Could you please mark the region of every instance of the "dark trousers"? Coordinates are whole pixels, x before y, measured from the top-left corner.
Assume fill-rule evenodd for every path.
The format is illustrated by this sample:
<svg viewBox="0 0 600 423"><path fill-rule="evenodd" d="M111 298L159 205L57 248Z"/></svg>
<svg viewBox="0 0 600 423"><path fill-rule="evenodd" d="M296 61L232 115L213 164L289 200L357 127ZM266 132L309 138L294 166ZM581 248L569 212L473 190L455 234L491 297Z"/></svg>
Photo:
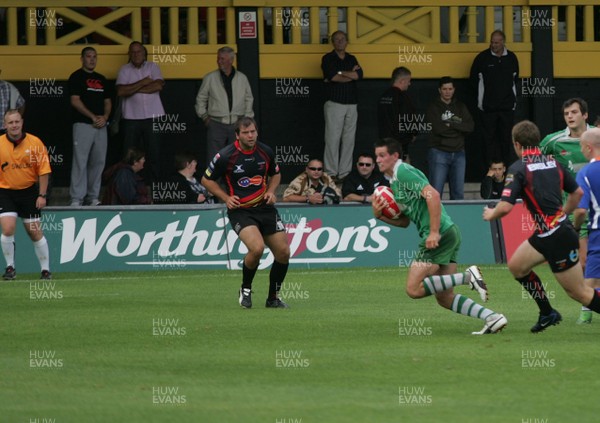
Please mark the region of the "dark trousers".
<svg viewBox="0 0 600 423"><path fill-rule="evenodd" d="M154 128L153 119L132 120L126 119L122 119L120 123L123 132L124 144L124 154L130 147L135 147L144 151L146 160L142 174L147 182L156 181L160 176L164 176L161 168L160 157L160 132Z"/></svg>
<svg viewBox="0 0 600 423"><path fill-rule="evenodd" d="M234 129L234 125L224 124L211 119L207 126L207 156L206 161L208 165L213 159L219 150L232 143L236 141L236 134Z"/></svg>
<svg viewBox="0 0 600 423"><path fill-rule="evenodd" d="M501 159L507 167L517 158L513 147L511 133L514 122L514 111L498 111L496 112L483 112L482 115L483 130L486 154L486 166L492 161L496 162Z"/></svg>

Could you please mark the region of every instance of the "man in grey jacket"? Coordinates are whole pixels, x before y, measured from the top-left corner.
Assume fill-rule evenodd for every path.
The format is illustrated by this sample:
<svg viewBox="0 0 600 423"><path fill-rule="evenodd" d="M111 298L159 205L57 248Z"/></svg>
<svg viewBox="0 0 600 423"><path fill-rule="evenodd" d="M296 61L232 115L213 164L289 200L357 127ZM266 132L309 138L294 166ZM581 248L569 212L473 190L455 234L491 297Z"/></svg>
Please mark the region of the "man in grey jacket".
<svg viewBox="0 0 600 423"><path fill-rule="evenodd" d="M217 55L218 69L205 75L196 98L195 110L198 116L203 120L207 130L207 163L211 161L218 151L227 145L234 142L236 138L234 129L236 121L243 117L254 117L253 106L253 97L248 79L244 74L233 67L235 53L232 48L226 46L219 49Z"/></svg>

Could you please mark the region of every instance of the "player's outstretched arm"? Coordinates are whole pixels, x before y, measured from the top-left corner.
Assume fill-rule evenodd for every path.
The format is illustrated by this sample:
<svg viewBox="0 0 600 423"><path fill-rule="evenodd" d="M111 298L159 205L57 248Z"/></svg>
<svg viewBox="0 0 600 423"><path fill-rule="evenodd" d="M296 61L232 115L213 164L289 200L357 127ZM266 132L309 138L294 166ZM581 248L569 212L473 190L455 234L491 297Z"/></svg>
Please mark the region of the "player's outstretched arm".
<svg viewBox="0 0 600 423"><path fill-rule="evenodd" d="M483 216L483 220L490 221L495 220L501 218L510 213L514 205L506 201L501 201L493 208L489 208L488 206L484 207Z"/></svg>

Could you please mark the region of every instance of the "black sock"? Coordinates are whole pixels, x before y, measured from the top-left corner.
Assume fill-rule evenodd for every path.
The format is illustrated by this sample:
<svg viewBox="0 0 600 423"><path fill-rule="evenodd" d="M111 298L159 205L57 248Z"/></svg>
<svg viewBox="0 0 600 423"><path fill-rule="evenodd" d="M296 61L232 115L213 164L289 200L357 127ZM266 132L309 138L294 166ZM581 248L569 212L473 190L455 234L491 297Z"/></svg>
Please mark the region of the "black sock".
<svg viewBox="0 0 600 423"><path fill-rule="evenodd" d="M538 306L542 315L549 315L552 311L552 307L548 299L541 281L537 274L532 271L526 276L521 278L516 279L530 295L534 299Z"/></svg>
<svg viewBox="0 0 600 423"><path fill-rule="evenodd" d="M246 266L245 261L243 263L243 273L242 288L251 289L252 283L255 275L257 271L258 267L254 269L251 269Z"/></svg>
<svg viewBox="0 0 600 423"><path fill-rule="evenodd" d="M600 313L600 293L597 288L594 291L594 295L591 302L590 303L587 307L597 313Z"/></svg>
<svg viewBox="0 0 600 423"><path fill-rule="evenodd" d="M290 263L281 263L274 260L270 273L269 298L272 299L277 298L277 295L280 290L286 275Z"/></svg>

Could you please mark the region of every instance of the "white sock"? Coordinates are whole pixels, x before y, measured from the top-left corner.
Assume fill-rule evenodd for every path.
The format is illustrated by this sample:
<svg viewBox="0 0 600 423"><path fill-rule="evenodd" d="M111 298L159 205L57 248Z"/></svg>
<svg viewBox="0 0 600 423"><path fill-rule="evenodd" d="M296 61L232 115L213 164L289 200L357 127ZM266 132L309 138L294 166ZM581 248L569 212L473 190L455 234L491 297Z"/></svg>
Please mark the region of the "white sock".
<svg viewBox="0 0 600 423"><path fill-rule="evenodd" d="M14 267L14 253L15 251L14 236L10 236L0 235L0 242L3 254L6 262L7 267L10 266Z"/></svg>
<svg viewBox="0 0 600 423"><path fill-rule="evenodd" d="M495 312L480 305L476 303L469 298L460 294L456 294L453 301L451 306L451 310L457 313L472 317L481 319L482 320L486 320L487 317L495 313Z"/></svg>
<svg viewBox="0 0 600 423"><path fill-rule="evenodd" d="M50 270L49 265L49 250L46 238L42 237L39 241L33 242L34 250L39 261L42 270Z"/></svg>

